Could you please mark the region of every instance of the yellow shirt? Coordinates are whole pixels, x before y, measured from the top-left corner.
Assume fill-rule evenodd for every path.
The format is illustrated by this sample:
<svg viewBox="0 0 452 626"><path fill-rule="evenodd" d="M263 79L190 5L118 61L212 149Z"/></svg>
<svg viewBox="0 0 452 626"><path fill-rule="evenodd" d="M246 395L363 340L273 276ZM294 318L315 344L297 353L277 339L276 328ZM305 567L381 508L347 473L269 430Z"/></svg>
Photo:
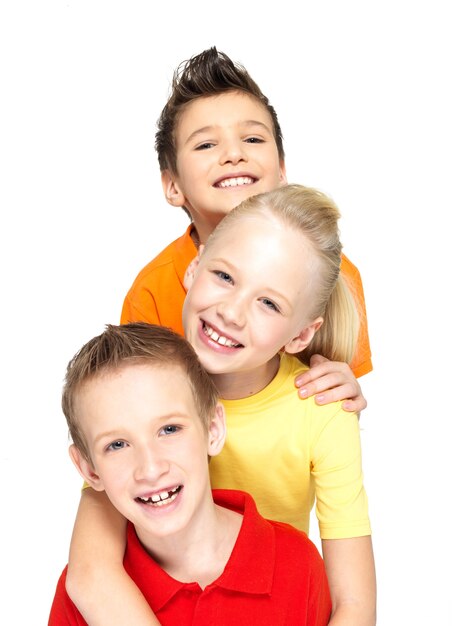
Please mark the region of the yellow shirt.
<svg viewBox="0 0 452 626"><path fill-rule="evenodd" d="M357 415L342 410L339 402L319 407L312 398L300 400L294 385L296 375L307 368L294 357L283 354L277 376L266 388L257 394L244 399L223 401L227 416L227 431L226 444L220 455L211 459L210 470L213 488L239 489L251 493L263 517L288 523L308 533L310 512L315 499L321 539L333 539L363 536L371 534L366 495L362 478L360 434Z"/></svg>

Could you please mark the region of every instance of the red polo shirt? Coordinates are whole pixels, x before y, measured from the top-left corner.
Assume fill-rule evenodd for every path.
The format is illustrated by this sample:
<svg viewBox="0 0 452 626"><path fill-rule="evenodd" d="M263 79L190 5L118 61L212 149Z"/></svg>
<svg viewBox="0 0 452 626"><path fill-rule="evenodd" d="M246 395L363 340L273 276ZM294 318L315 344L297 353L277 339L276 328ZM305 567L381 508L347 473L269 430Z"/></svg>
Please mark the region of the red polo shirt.
<svg viewBox="0 0 452 626"><path fill-rule="evenodd" d="M322 626L328 623L331 610L331 604L324 564L314 544L302 533L285 524L266 520L259 515L251 496L239 491L214 490L214 499L217 504L243 514L243 521L235 546L221 576L203 589L196 583L182 583L170 577L143 549L131 524L128 528L128 543L124 563L125 567L144 595L163 626L212 626L250 626L254 625L265 626ZM86 624L67 595L64 588L66 569L59 580L48 626L79 625Z"/></svg>

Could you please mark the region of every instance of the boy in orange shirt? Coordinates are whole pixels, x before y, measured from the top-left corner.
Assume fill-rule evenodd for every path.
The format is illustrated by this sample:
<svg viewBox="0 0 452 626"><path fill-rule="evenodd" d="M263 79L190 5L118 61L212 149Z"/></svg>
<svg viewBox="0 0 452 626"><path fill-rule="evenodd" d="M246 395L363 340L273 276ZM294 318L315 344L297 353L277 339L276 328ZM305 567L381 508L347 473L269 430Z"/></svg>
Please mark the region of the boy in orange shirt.
<svg viewBox="0 0 452 626"><path fill-rule="evenodd" d="M182 64L174 75L171 94L159 118L156 144L164 194L169 204L183 208L192 220L184 234L168 246L139 272L124 301L120 323L142 321L164 325L183 335L181 312L186 292L183 285L185 271L197 252L198 246L204 243L221 219L244 199L287 183L282 134L276 112L258 86L243 67L234 63L223 53L212 47ZM358 412L367 406L359 386L346 364L332 363L317 355L310 361L311 369L296 381L302 398L315 394L319 405L346 398L344 409ZM354 294L361 317L361 324L357 350L351 365L354 375L359 377L371 371L372 367L363 290L359 270L343 255L341 270Z"/></svg>

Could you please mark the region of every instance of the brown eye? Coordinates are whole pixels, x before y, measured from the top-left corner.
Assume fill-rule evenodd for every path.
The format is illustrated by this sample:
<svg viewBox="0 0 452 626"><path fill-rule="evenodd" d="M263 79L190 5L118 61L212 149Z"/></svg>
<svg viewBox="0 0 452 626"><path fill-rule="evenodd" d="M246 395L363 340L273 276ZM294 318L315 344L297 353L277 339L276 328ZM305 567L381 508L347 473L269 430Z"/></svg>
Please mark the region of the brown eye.
<svg viewBox="0 0 452 626"><path fill-rule="evenodd" d="M206 142L202 144L201 144L194 149L199 151L201 150L205 150L210 148L214 146L214 144L210 142Z"/></svg>
<svg viewBox="0 0 452 626"><path fill-rule="evenodd" d="M256 144L260 143L264 143L264 140L260 138L256 137L250 137L245 140L248 143Z"/></svg>

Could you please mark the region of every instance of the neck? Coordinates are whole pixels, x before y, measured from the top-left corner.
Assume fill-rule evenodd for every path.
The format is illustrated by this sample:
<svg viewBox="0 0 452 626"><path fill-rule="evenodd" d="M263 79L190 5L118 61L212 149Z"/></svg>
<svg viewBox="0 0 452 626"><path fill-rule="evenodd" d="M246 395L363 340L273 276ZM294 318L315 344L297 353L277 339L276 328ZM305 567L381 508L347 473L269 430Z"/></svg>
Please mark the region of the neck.
<svg viewBox="0 0 452 626"><path fill-rule="evenodd" d="M182 582L196 582L203 588L218 578L224 570L235 544L242 522L242 515L228 509L213 504L211 515L204 517L202 526L179 535L166 538L155 538L150 543L149 538L144 538L137 528L137 533L143 546L160 566L173 578Z"/></svg>
<svg viewBox="0 0 452 626"><path fill-rule="evenodd" d="M209 220L200 218L196 213L192 213L192 219L193 227L191 234L191 238L197 249L201 243L204 245L211 234L224 216L224 214L212 214Z"/></svg>
<svg viewBox="0 0 452 626"><path fill-rule="evenodd" d="M271 360L260 367L252 370L220 374L209 374L218 389L221 398L227 400L233 400L248 397L256 394L263 390L275 377L279 369L280 358L278 353Z"/></svg>

